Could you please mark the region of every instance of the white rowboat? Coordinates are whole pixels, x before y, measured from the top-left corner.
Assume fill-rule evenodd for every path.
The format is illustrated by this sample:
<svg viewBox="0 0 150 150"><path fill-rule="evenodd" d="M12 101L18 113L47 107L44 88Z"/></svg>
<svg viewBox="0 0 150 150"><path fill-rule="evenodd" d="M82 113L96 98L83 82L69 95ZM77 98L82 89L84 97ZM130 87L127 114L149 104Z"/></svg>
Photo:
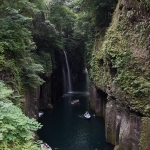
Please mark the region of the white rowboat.
<svg viewBox="0 0 150 150"><path fill-rule="evenodd" d="M84 115L84 117L88 119L92 117L91 116L87 111Z"/></svg>

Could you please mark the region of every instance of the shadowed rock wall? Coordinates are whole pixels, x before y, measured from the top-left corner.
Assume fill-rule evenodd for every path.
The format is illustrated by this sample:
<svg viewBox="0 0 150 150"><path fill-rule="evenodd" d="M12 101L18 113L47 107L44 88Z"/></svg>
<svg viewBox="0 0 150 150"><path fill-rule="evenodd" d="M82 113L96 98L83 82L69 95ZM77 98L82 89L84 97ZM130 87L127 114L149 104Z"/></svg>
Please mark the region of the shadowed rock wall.
<svg viewBox="0 0 150 150"><path fill-rule="evenodd" d="M150 12L150 0L118 0L118 3L113 15L112 21L108 29L102 33L99 33L99 38L96 38L91 61L90 76L93 83L91 86L91 108L96 112L105 112L103 116L105 118L106 126L106 133L107 141L117 146L115 149L124 150L150 150L150 142L146 139L149 139L150 135L149 131L150 125L149 123L150 119L150 77L149 79L150 73L150 60L149 62L150 54L150 28L149 24ZM104 92L106 96L105 100L102 96ZM101 110L103 107L103 111Z"/></svg>
<svg viewBox="0 0 150 150"><path fill-rule="evenodd" d="M40 87L36 88L38 89L33 89L26 92L25 97L25 109L24 111L26 116L30 117L28 118L33 118L38 119L39 104L40 96Z"/></svg>
<svg viewBox="0 0 150 150"><path fill-rule="evenodd" d="M96 115L101 117L105 116L105 111L107 94L98 89L97 90L91 81L90 88L90 108L95 111Z"/></svg>
<svg viewBox="0 0 150 150"><path fill-rule="evenodd" d="M101 116L105 118L106 140L107 142L112 144L116 146L118 150L149 150L150 148L150 120L148 117L145 117L140 114L131 111L124 107L122 107L118 104L117 104L115 99L108 96L108 94L105 98L106 94L98 89L97 90L91 82L90 95L90 103L91 109L95 111L97 116Z"/></svg>

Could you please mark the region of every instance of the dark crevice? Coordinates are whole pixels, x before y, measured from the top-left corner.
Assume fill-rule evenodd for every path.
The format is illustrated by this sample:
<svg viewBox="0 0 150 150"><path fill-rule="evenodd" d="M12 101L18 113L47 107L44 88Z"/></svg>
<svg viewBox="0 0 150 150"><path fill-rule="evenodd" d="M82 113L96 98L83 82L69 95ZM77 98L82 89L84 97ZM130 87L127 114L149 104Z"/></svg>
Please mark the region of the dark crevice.
<svg viewBox="0 0 150 150"><path fill-rule="evenodd" d="M120 6L119 4L119 9L122 10L124 6L122 3Z"/></svg>
<svg viewBox="0 0 150 150"><path fill-rule="evenodd" d="M132 10L132 7L127 7L128 12L129 11Z"/></svg>
<svg viewBox="0 0 150 150"><path fill-rule="evenodd" d="M114 69L112 63L109 63L110 73L113 79L117 73L117 69L115 67Z"/></svg>
<svg viewBox="0 0 150 150"><path fill-rule="evenodd" d="M108 94L99 89L97 89L97 98L98 96L101 100L102 112L103 116L105 116L105 111L107 102L107 98Z"/></svg>
<svg viewBox="0 0 150 150"><path fill-rule="evenodd" d="M115 101L116 99L114 96L110 96L109 99Z"/></svg>
<svg viewBox="0 0 150 150"><path fill-rule="evenodd" d="M101 58L99 61L99 67L103 66L104 62L103 58L102 60Z"/></svg>
<svg viewBox="0 0 150 150"><path fill-rule="evenodd" d="M115 68L110 68L110 72L112 77L116 77L115 76L117 73L117 69Z"/></svg>
<svg viewBox="0 0 150 150"><path fill-rule="evenodd" d="M141 117L144 117L144 115L139 112L135 112L135 110L130 110L132 109L128 107L130 113L134 114Z"/></svg>
<svg viewBox="0 0 150 150"><path fill-rule="evenodd" d="M119 144L119 136L120 130L121 120L120 120L116 128L116 144Z"/></svg>
<svg viewBox="0 0 150 150"><path fill-rule="evenodd" d="M106 93L103 91L99 89L97 89L97 94L99 95L104 99L108 98L107 97L107 93Z"/></svg>

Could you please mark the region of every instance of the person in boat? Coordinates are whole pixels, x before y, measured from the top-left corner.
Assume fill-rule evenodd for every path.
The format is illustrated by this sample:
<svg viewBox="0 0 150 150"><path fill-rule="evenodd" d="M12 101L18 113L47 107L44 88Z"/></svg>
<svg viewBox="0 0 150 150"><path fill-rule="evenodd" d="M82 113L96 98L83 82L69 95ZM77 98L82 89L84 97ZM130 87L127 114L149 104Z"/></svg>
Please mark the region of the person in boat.
<svg viewBox="0 0 150 150"><path fill-rule="evenodd" d="M50 146L46 143L44 143L44 145L46 148L50 148Z"/></svg>
<svg viewBox="0 0 150 150"><path fill-rule="evenodd" d="M85 114L88 115L89 114L87 110Z"/></svg>
<svg viewBox="0 0 150 150"><path fill-rule="evenodd" d="M85 113L85 116L89 116L89 112L87 110Z"/></svg>

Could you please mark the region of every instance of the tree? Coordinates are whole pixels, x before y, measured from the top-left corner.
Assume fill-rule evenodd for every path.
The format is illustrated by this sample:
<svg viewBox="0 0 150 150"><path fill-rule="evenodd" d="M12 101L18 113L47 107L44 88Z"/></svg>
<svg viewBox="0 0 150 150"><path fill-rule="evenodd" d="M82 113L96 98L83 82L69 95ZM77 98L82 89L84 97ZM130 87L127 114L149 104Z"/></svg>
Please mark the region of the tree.
<svg viewBox="0 0 150 150"><path fill-rule="evenodd" d="M34 143L34 132L38 130L42 126L34 119L30 119L24 115L20 109L11 103L10 99L11 95L13 92L12 90L7 88L1 80L0 82L0 94L1 92L0 99L0 149L5 150L3 149L14 150L21 150L19 149L28 150L37 150L39 149L36 143L35 141Z"/></svg>
<svg viewBox="0 0 150 150"><path fill-rule="evenodd" d="M15 89L20 92L23 86L34 87L34 85L40 85L44 81L39 77L39 73L43 72L42 66L39 64L35 64L34 60L33 60L30 52L36 48L35 42L34 44L31 33L32 21L32 16L35 12L39 11L35 8L35 5L34 5L27 0L15 0L9 1L5 0L7 1L3 1L1 6L0 7L1 12L0 15L0 22L1 20L0 29L0 53L1 57L0 62L1 69L0 70L0 75L3 75L8 84ZM32 75L26 73L31 69L31 65L32 67ZM37 71L37 67L38 65L38 69L41 71ZM24 81L24 76L28 77L27 78L26 77ZM30 68L28 64L31 64ZM7 81L6 79L7 76Z"/></svg>

